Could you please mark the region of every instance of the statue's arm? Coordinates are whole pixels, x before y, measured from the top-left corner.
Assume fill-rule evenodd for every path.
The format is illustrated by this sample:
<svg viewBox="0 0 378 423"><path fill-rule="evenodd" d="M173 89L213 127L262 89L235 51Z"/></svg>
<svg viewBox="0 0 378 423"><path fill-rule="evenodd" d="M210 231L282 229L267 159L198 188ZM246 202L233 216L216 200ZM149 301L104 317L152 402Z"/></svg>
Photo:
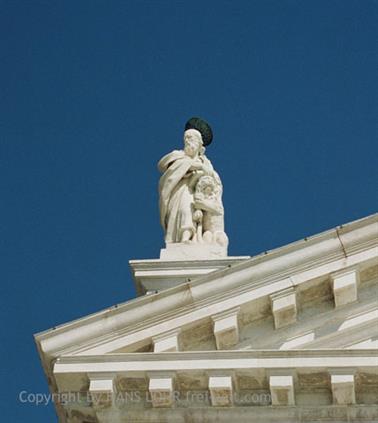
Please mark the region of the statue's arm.
<svg viewBox="0 0 378 423"><path fill-rule="evenodd" d="M202 156L203 164L203 169L207 175L208 174L209 176L213 176L213 175L215 172L211 162L205 155Z"/></svg>
<svg viewBox="0 0 378 423"><path fill-rule="evenodd" d="M176 160L183 157L185 153L181 150L175 150L162 157L158 163L158 168L161 173L164 173L171 164Z"/></svg>
<svg viewBox="0 0 378 423"><path fill-rule="evenodd" d="M195 198L194 206L196 209L200 209L206 211L207 211L215 215L223 215L223 207L217 202L213 200L209 200L197 198Z"/></svg>

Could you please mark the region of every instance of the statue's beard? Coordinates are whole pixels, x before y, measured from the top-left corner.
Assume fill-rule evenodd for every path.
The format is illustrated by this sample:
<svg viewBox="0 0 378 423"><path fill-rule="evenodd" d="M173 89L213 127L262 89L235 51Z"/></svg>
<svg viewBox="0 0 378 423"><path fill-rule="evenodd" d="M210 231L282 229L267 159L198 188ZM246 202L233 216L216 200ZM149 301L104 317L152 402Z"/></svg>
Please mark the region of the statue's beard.
<svg viewBox="0 0 378 423"><path fill-rule="evenodd" d="M185 153L189 156L193 158L194 157L195 157L198 152L197 151L187 147L185 147L184 150Z"/></svg>

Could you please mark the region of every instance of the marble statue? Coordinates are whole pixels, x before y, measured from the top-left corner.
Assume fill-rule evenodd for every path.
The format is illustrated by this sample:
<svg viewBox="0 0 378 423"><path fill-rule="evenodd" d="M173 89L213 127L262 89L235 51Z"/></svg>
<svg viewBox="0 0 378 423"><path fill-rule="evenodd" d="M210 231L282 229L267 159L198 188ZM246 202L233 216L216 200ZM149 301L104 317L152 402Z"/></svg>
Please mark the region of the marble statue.
<svg viewBox="0 0 378 423"><path fill-rule="evenodd" d="M161 224L164 230L166 243L213 244L227 247L228 239L224 231L224 211L222 203L222 184L219 176L205 155L205 147L212 142L212 132L210 126L200 118L192 118L186 123L184 135L184 150L175 150L163 157L158 164L159 170L162 174L159 183L160 210Z"/></svg>

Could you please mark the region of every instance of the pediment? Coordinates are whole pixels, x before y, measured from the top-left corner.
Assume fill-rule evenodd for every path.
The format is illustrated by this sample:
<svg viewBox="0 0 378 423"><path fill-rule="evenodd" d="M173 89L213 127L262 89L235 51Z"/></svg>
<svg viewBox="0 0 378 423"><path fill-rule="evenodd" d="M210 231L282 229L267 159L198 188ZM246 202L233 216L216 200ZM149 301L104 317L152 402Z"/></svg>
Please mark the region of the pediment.
<svg viewBox="0 0 378 423"><path fill-rule="evenodd" d="M265 254L225 264L214 270L208 262L196 277L193 263L189 267L194 279L150 295L146 295L36 335L36 341L46 373L49 377L52 391L56 390L54 375L54 363L62 357L71 357L86 360L90 357L111 357L138 353L142 356L175 351L189 353L224 350L236 352L242 350L297 350L332 348L340 349L375 348L377 341L378 253L376 232L377 220L375 215ZM165 266L160 263L159 278L161 279ZM177 273L179 265L170 263L170 267Z"/></svg>
<svg viewBox="0 0 378 423"><path fill-rule="evenodd" d="M284 378L289 379L305 393L307 384L312 387L320 386L326 390L327 399L338 382L338 376L332 376L329 369L347 366L357 373L347 375L359 392L360 378L370 379L374 373L378 335L378 242L376 234L378 215L367 218L258 256L214 263L204 261L197 270L195 263L182 263L183 270L180 275L180 263L153 263L158 267L155 280L165 288L150 295L143 295L138 298L36 335L36 341L52 392L79 391L103 389L121 391L132 385L151 390L156 384L164 387L168 384L177 383L180 389L211 389L222 379L231 391L234 382L236 389L269 389L272 395L280 390L280 377L271 374L285 368ZM151 270L150 264L139 263L139 277L143 277L143 265ZM147 272L148 283L154 284L152 273ZM177 280L190 272L191 280ZM159 379L160 371L164 372L164 380ZM66 412L57 406L58 414ZM163 280L165 271L169 282ZM214 370L221 372L221 376L214 374ZM170 287L172 281L180 283ZM335 382L330 386L331 376Z"/></svg>

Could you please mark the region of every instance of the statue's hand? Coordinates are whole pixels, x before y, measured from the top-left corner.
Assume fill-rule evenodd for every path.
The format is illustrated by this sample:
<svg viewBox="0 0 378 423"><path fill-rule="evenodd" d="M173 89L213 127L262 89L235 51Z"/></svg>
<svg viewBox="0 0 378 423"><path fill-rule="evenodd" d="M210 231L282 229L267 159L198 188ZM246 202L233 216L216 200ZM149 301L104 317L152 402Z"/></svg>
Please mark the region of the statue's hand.
<svg viewBox="0 0 378 423"><path fill-rule="evenodd" d="M195 210L193 216L193 220L198 223L202 221L203 216L203 212L200 210Z"/></svg>
<svg viewBox="0 0 378 423"><path fill-rule="evenodd" d="M193 190L200 177L204 175L204 172L201 170L197 170L192 172L192 176L190 180L189 186L190 186Z"/></svg>
<svg viewBox="0 0 378 423"><path fill-rule="evenodd" d="M190 168L190 170L195 171L199 170L203 170L204 166L202 162L198 160L199 161L194 161Z"/></svg>

